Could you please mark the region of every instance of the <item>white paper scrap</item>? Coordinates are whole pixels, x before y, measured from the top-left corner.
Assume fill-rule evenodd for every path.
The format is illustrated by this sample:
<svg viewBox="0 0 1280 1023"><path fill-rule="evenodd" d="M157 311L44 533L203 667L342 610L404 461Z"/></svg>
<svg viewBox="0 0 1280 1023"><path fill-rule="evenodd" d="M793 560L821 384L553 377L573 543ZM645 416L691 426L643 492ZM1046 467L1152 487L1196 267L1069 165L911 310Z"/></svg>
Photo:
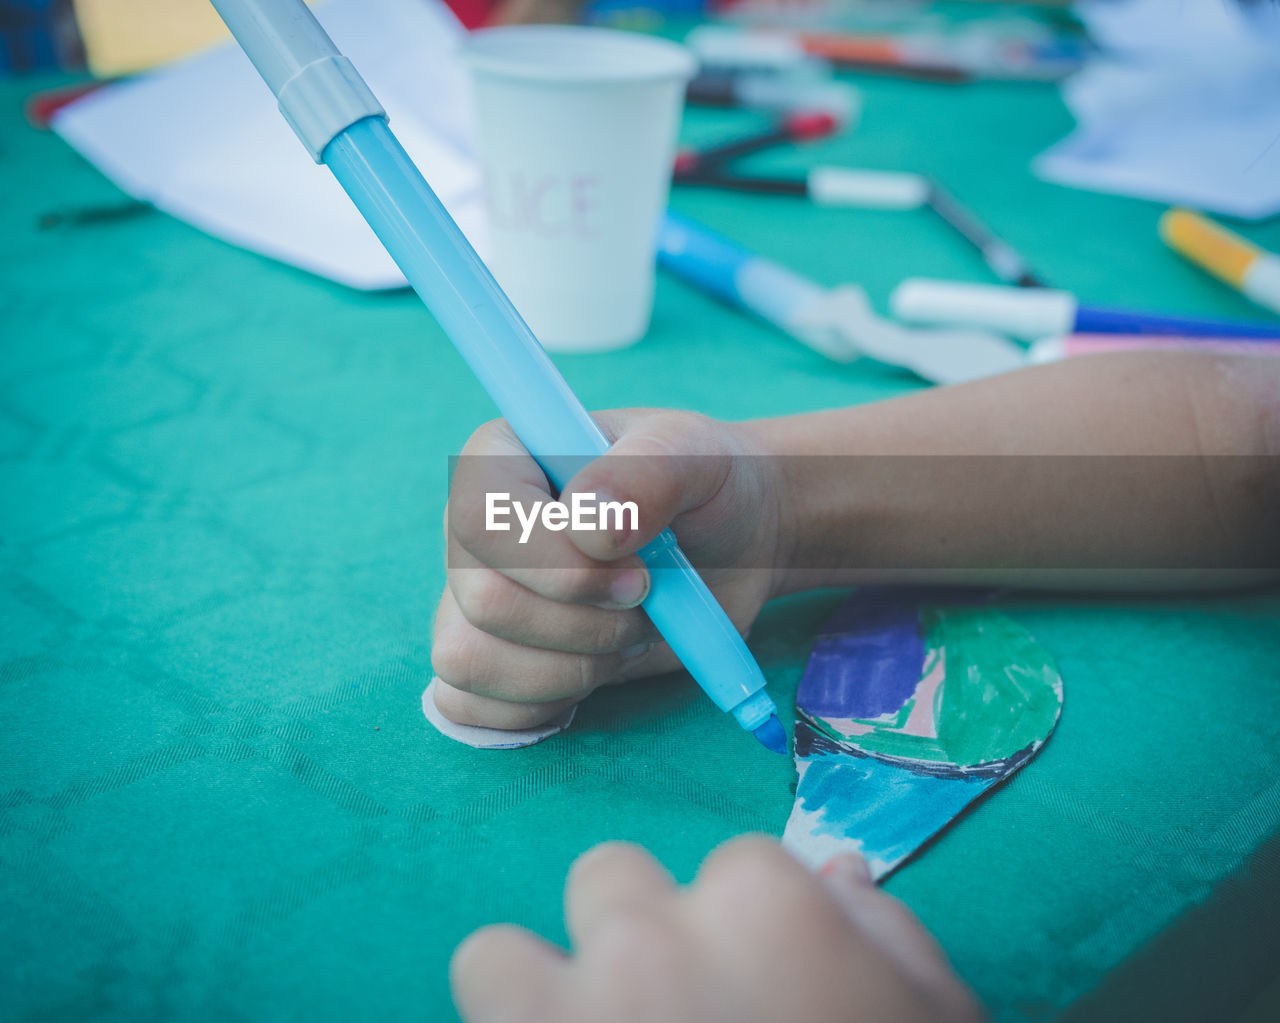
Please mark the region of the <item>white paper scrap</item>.
<svg viewBox="0 0 1280 1023"><path fill-rule="evenodd" d="M314 164L279 112L272 96L238 45L228 43L140 77L100 89L64 109L53 121L54 130L127 192L217 237L359 289L399 288L407 282L325 166ZM317 18L365 78L386 109L397 137L469 239L484 253L484 216L478 167L472 157L470 99L465 74L455 52L464 30L439 0L330 0L317 6Z"/></svg>
<svg viewBox="0 0 1280 1023"><path fill-rule="evenodd" d="M532 729L518 730L507 730L458 724L445 717L436 706L433 691L438 679L433 678L422 695L422 708L427 719L443 736L479 749L516 749L533 745L566 729L572 723L578 706L572 706L541 726Z"/></svg>
<svg viewBox="0 0 1280 1023"><path fill-rule="evenodd" d="M1243 219L1260 219L1280 213L1280 7L1271 4L1153 0L1087 0L1076 7L1101 53L1063 85L1061 94L1077 120L1077 130L1034 160L1033 170L1043 178L1062 184L1183 205Z"/></svg>

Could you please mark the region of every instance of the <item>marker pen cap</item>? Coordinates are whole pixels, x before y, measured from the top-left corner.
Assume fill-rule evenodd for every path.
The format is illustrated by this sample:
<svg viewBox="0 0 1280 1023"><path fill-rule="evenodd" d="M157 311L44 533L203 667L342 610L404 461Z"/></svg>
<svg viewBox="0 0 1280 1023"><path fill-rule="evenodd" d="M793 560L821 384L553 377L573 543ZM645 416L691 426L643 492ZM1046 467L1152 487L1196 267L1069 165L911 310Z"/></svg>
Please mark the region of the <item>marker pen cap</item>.
<svg viewBox="0 0 1280 1023"><path fill-rule="evenodd" d="M925 178L913 173L865 170L832 166L816 166L808 173L807 180L810 200L820 205L870 209L907 210L919 208L927 201L929 186Z"/></svg>
<svg viewBox="0 0 1280 1023"><path fill-rule="evenodd" d="M1265 254L1254 261L1246 273L1241 288L1244 294L1258 304L1280 314L1280 258L1270 254Z"/></svg>
<svg viewBox="0 0 1280 1023"><path fill-rule="evenodd" d="M764 31L750 31L729 27L709 25L696 28L687 35L685 42L693 51L703 66L772 69L793 69L813 66L815 62L796 39L788 33Z"/></svg>
<svg viewBox="0 0 1280 1023"><path fill-rule="evenodd" d="M623 347L637 341L647 329L652 309L655 275L655 235L666 204L684 90L696 67L691 53L675 43L627 32L592 27L539 25L485 29L470 34L460 51L472 75L490 238L489 269L547 350L585 352Z"/></svg>
<svg viewBox="0 0 1280 1023"><path fill-rule="evenodd" d="M1192 211L1174 208L1164 212L1158 223L1158 233L1167 245L1209 273L1238 288L1242 287L1245 276L1250 266L1261 254L1259 249L1247 240L1216 223Z"/></svg>
<svg viewBox="0 0 1280 1023"><path fill-rule="evenodd" d="M903 282L893 291L890 300L891 311L896 318L910 323L983 327L1026 340L1034 340L1048 336L1069 333L1074 326L1077 304L1073 295L1065 291L972 284L911 277Z"/></svg>

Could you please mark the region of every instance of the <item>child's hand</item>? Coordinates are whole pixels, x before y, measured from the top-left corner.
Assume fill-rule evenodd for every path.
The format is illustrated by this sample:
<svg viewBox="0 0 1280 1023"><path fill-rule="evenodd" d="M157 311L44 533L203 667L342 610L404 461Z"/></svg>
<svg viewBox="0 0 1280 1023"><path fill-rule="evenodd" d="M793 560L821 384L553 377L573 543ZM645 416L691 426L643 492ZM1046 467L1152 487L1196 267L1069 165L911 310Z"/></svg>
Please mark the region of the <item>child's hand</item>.
<svg viewBox="0 0 1280 1023"><path fill-rule="evenodd" d="M860 1023L946 1023L983 1018L970 992L951 970L936 943L902 904L875 888L857 857L837 857L815 878L770 839L748 838L733 841L708 857L694 883L682 890L646 851L629 843L605 843L582 856L572 868L565 890L565 924L574 949L571 956L521 928L499 925L478 930L457 949L451 965L452 990L461 1016L470 1023L650 1023L722 1023L845 1021Z"/></svg>
<svg viewBox="0 0 1280 1023"><path fill-rule="evenodd" d="M703 571L704 578L736 625L745 631L771 594L778 557L780 503L786 488L770 477L772 460L748 457L743 435L736 427L687 413L626 409L598 415L602 429L616 442L609 453L578 472L561 497L590 492L618 502L634 501L639 507L639 531L538 531L521 546L519 524L509 533L485 529L484 493L504 490L526 505L551 498L546 478L504 421L492 421L470 437L456 471L447 515L448 583L436 615L431 665L443 683L435 688L438 709L456 722L500 728L532 728L601 686L675 670L680 664L638 606L649 590L648 574L635 552L671 524L694 564L726 566Z"/></svg>

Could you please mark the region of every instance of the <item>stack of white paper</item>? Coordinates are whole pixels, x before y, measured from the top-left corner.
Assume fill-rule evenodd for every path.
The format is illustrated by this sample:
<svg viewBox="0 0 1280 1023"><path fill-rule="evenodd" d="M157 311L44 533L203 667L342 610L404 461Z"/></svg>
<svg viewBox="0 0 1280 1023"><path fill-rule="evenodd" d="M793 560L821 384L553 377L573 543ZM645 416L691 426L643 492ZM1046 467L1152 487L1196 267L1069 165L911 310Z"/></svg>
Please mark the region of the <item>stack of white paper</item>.
<svg viewBox="0 0 1280 1023"><path fill-rule="evenodd" d="M53 123L56 131L132 196L149 202L215 236L359 289L403 287L406 281L325 166L314 164L279 112L272 96L239 47L229 43L137 79L103 88L63 110ZM472 243L482 250L484 220L478 168L471 156L469 89L455 51L463 30L438 0L330 0L317 7L317 18L365 78L386 109L398 138Z"/></svg>
<svg viewBox="0 0 1280 1023"><path fill-rule="evenodd" d="M1063 97L1077 120L1077 131L1034 161L1038 175L1059 183L1185 205L1240 218L1259 219L1280 213L1280 9L1270 4L1233 3L1228 0L1086 0L1076 7L1102 54L1063 86Z"/></svg>

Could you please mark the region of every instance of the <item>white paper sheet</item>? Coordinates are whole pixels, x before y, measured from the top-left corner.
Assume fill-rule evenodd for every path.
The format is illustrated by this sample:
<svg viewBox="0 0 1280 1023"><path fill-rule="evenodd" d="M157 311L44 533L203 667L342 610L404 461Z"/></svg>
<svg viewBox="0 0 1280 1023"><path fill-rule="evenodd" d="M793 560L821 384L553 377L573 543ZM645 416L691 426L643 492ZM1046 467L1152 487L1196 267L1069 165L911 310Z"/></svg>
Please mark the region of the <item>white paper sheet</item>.
<svg viewBox="0 0 1280 1023"><path fill-rule="evenodd" d="M1039 176L1063 184L1184 205L1245 219L1259 219L1280 213L1280 17L1267 5L1243 7L1220 0L1090 0L1076 6L1103 54L1063 85L1063 97L1079 124L1072 134L1036 159L1032 167Z"/></svg>
<svg viewBox="0 0 1280 1023"><path fill-rule="evenodd" d="M217 237L356 288L377 289L404 286L404 278L326 168L313 162L280 114L270 93L238 46L229 43L137 79L103 88L67 108L53 122L54 129L125 191ZM463 30L439 0L330 0L316 7L317 17L365 78L386 109L398 138L472 243L483 253L484 220L478 168L471 156L469 93L463 70L454 52Z"/></svg>

